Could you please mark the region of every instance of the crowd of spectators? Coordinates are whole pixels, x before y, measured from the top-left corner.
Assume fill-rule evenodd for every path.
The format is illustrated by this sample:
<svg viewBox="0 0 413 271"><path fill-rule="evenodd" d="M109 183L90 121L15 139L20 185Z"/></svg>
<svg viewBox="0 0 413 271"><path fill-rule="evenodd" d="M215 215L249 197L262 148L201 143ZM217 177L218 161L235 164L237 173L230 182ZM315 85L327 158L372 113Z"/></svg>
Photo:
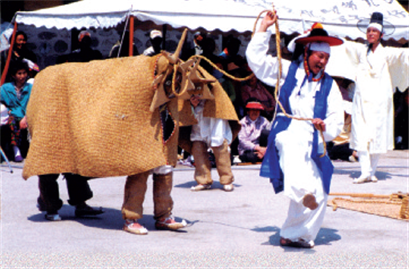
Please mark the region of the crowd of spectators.
<svg viewBox="0 0 413 271"><path fill-rule="evenodd" d="M212 36L199 32L193 34L193 39L186 43L181 54L181 59L186 60L193 55L202 55L216 65L212 66L208 61L201 60L201 66L219 81L233 104L239 118L243 124L240 135L245 135L246 130L253 131L257 136L262 132L247 126L258 122L253 120L250 113L258 111L260 125L267 129L267 125L271 122L277 105L274 96L273 89L257 79L254 75L247 81L232 80L231 76L242 78L252 73L244 57L239 54L240 40L232 36L224 37L224 49L219 54L215 54L216 48L215 40ZM25 122L25 113L34 77L39 70L37 63L37 56L31 51L26 48L27 36L24 32L18 31L15 36L10 65L5 82L1 89L1 146L9 159L18 162L25 158L29 144L29 136ZM129 32L121 33L119 41L111 48L109 55L105 57L98 50L92 49L92 38L90 32L83 30L78 34L78 48L69 54L61 56L56 60L56 64L67 62L85 62L102 59L129 56ZM254 138L254 144L244 141L246 136L238 136L230 146L233 162L260 162L262 150L258 138ZM348 147L348 141L351 119L350 110L346 110L346 125L343 129L343 133L335 141L328 143L328 151L332 159L338 159L355 162L358 158L356 152ZM399 95L395 98L396 108L396 128L396 149L408 149L408 141L406 115L408 108L408 91L403 96ZM144 50L143 55L150 56L160 53L165 41L162 32L158 30L153 30L149 33L151 46ZM347 90L352 81L335 78L342 91L344 102L352 103ZM179 149L178 153L182 152L181 163L189 165L193 164L193 157ZM7 58L8 51L2 51L2 72ZM247 106L250 101L256 102L263 109L252 108ZM133 44L132 55L139 55L138 48ZM244 151L245 146L254 146L248 151ZM244 154L252 152L252 157ZM230 77L219 70L224 70Z"/></svg>

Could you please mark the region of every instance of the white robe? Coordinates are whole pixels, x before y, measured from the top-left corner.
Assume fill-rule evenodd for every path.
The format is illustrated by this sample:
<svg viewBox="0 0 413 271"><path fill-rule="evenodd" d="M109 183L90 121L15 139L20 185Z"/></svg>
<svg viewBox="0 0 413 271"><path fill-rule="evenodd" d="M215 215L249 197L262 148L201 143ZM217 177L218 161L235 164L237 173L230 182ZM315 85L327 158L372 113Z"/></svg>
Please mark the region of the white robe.
<svg viewBox="0 0 413 271"><path fill-rule="evenodd" d="M355 76L356 86L353 102L352 115L352 125L350 141L350 148L360 151L367 151L371 154L378 153L385 153L389 150L394 149L394 120L393 95L396 87L403 92L409 85L409 56L408 49L378 46L374 53L365 45L358 43L346 41L342 48L337 49L344 50L353 66L351 68L356 70Z"/></svg>
<svg viewBox="0 0 413 271"><path fill-rule="evenodd" d="M293 120L287 129L279 133L274 143L280 155L280 166L284 174L284 194L291 199L288 216L281 230L280 236L295 241L301 238L309 242L313 242L321 226L326 209L327 195L324 191L320 174L314 162L310 157L312 145L314 126L310 121ZM256 76L265 83L272 86L276 85L279 68L278 59L266 54L271 34L267 33L256 33L248 46L246 53L249 66ZM301 62L296 73L297 83L289 99L291 111L294 116L308 118L314 118L315 93L320 90L321 82L311 82L305 81L305 71ZM342 97L337 85L334 81L327 102L327 109L325 122L326 130L323 134L326 141L331 141L341 132L344 122L344 114L342 106ZM313 193L320 206L312 211L302 205L303 196L308 193ZM282 59L282 81L286 78L290 62ZM323 146L321 137L319 134L319 152L322 152Z"/></svg>

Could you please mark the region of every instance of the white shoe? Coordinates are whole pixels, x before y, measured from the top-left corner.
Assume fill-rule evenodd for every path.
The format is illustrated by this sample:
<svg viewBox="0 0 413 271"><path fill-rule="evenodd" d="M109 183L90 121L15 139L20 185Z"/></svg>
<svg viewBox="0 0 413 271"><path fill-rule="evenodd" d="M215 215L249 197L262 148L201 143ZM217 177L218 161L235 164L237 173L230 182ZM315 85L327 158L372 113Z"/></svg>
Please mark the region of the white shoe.
<svg viewBox="0 0 413 271"><path fill-rule="evenodd" d="M46 214L45 217L47 220L52 221L61 221L61 216L60 218L59 214Z"/></svg>
<svg viewBox="0 0 413 271"><path fill-rule="evenodd" d="M377 177L373 175L374 176L370 176L369 179L371 182L377 182L378 181Z"/></svg>
<svg viewBox="0 0 413 271"><path fill-rule="evenodd" d="M239 158L239 156L234 156L233 163L236 164L242 163L242 162Z"/></svg>
<svg viewBox="0 0 413 271"><path fill-rule="evenodd" d="M356 184L360 184L368 182L372 181L371 180L369 176L361 176L353 180L353 183Z"/></svg>
<svg viewBox="0 0 413 271"><path fill-rule="evenodd" d="M198 185L191 187L191 191L198 191L207 190L211 188L211 185L198 184Z"/></svg>
<svg viewBox="0 0 413 271"><path fill-rule="evenodd" d="M141 235L146 235L148 232L148 230L143 226L139 224L137 219L133 220L126 219L123 228L123 230L128 232L131 233Z"/></svg>
<svg viewBox="0 0 413 271"><path fill-rule="evenodd" d="M223 186L224 191L229 192L233 191L234 189L234 188L233 184L228 184Z"/></svg>
<svg viewBox="0 0 413 271"><path fill-rule="evenodd" d="M349 161L352 162L357 162L357 160L355 156L351 155L350 157L349 155Z"/></svg>

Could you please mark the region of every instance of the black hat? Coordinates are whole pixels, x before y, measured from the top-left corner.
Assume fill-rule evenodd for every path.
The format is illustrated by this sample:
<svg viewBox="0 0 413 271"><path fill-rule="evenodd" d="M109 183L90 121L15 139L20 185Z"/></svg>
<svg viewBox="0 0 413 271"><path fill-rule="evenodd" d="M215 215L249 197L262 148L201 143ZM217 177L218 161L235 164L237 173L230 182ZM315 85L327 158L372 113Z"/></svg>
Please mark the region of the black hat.
<svg viewBox="0 0 413 271"><path fill-rule="evenodd" d="M390 23L386 21L383 20L383 14L379 12L373 12L373 13L370 18L371 19L364 18L366 19L362 19L357 23L358 29L364 33L367 33L367 29L371 23L376 23L383 27L382 32L385 36L387 36L391 35L395 31L395 27Z"/></svg>
<svg viewBox="0 0 413 271"><path fill-rule="evenodd" d="M383 14L379 12L375 12L371 15L370 24L373 23L377 23L383 26Z"/></svg>

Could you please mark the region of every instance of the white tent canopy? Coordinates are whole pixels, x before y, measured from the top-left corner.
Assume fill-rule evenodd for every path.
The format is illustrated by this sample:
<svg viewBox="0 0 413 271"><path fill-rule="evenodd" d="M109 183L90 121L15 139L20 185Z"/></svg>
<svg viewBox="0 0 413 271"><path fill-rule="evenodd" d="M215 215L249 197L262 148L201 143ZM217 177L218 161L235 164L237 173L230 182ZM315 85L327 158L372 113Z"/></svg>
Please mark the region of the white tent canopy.
<svg viewBox="0 0 413 271"><path fill-rule="evenodd" d="M328 0L307 1L299 0L276 0L272 1L260 0L175 0L171 1L159 0L116 0L112 1L92 0L83 0L81 1L56 7L29 12L17 12L14 21L20 24L31 25L49 28L56 27L57 29L106 28L114 27L123 22L131 15L141 21L151 21L159 25L167 24L175 28L187 27L192 30L202 28L208 31L218 30L224 32L234 30L240 33L252 31L256 18L261 11L272 8L273 3L278 14L280 30L288 35L295 33L301 33L310 28L314 22L321 22L326 30L332 35L347 37L351 39L364 38L365 34L358 29L357 24L361 19L368 20L373 12L382 12L386 21L390 22L395 27L395 31L384 39L409 40L409 15L396 0Z"/></svg>

